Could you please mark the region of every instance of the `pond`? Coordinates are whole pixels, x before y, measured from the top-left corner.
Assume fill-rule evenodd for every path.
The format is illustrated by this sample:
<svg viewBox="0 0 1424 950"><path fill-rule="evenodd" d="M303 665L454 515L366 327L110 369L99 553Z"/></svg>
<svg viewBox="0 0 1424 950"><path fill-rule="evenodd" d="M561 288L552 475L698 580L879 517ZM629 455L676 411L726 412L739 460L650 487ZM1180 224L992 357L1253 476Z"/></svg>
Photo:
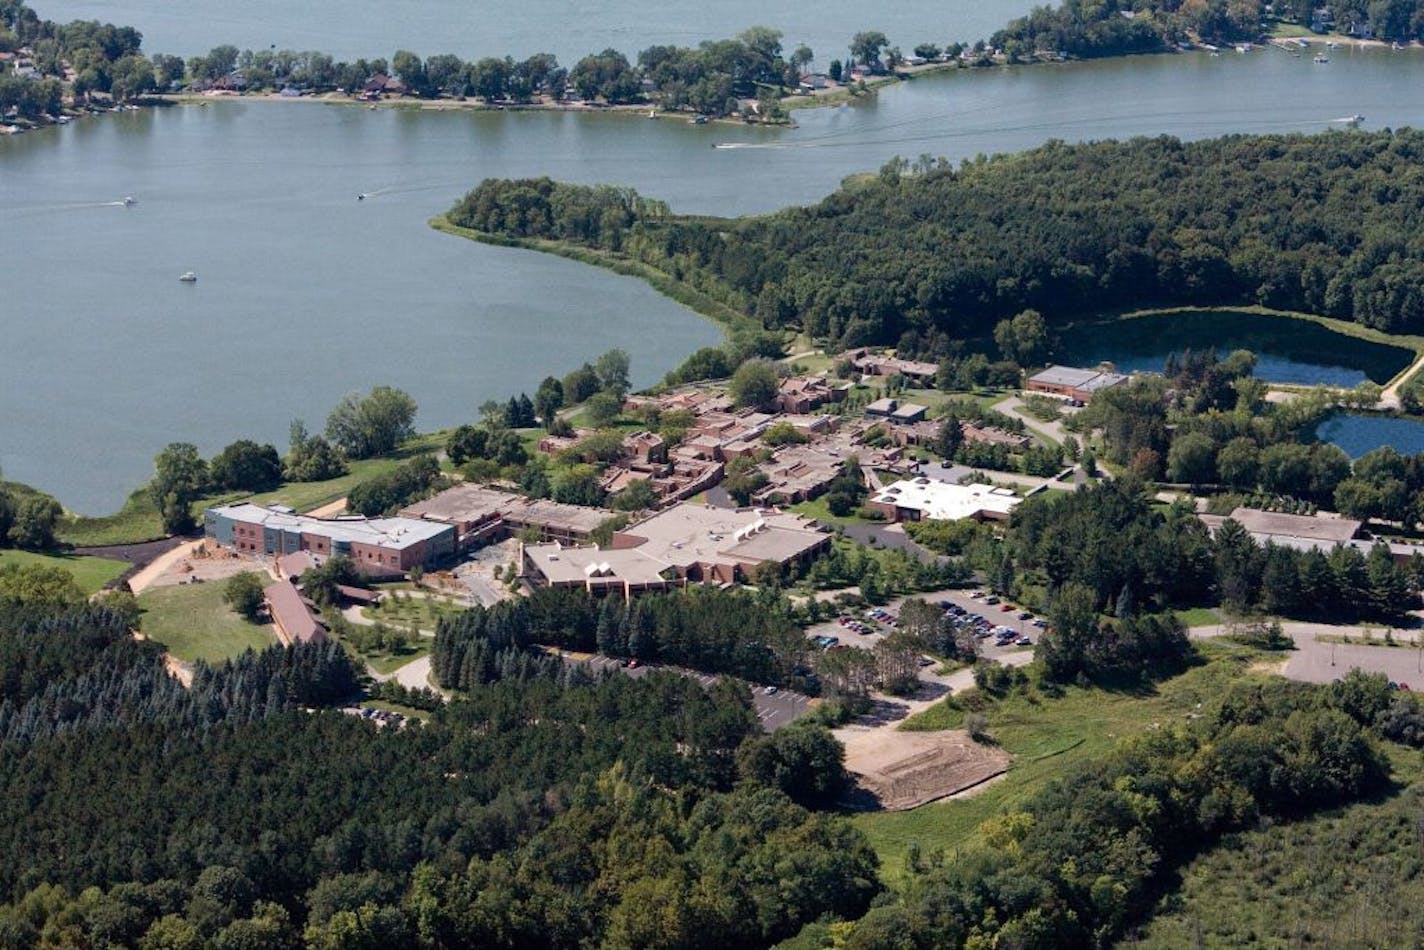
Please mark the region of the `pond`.
<svg viewBox="0 0 1424 950"><path fill-rule="evenodd" d="M1315 432L1317 439L1340 446L1353 460L1381 446L1390 445L1404 455L1424 454L1424 421L1408 418L1373 415L1360 415L1341 413L1322 422Z"/></svg>
<svg viewBox="0 0 1424 950"><path fill-rule="evenodd" d="M1369 380L1383 385L1410 364L1411 350L1347 336L1312 321L1228 311L1193 311L1151 316L1075 328L1064 337L1058 357L1060 362L1088 366L1111 360L1122 371L1161 371L1169 354L1213 348L1223 357L1235 349L1247 349L1258 356L1257 377L1272 382L1303 385L1322 384L1348 388Z"/></svg>

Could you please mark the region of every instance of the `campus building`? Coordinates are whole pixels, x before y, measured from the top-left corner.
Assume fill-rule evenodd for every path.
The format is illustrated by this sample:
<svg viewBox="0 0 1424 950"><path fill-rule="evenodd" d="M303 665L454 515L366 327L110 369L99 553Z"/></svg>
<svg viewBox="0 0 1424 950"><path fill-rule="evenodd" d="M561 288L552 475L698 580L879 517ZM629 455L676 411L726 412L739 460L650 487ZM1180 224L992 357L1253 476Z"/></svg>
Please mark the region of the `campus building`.
<svg viewBox="0 0 1424 950"><path fill-rule="evenodd" d="M222 545L248 555L279 557L305 551L322 557L338 555L349 557L363 573L378 576L398 576L416 567L429 568L455 553L455 531L449 526L407 518L378 518L350 517L323 519L299 514L284 506L263 507L249 502L210 508L204 514L205 535Z"/></svg>
<svg viewBox="0 0 1424 950"><path fill-rule="evenodd" d="M1026 387L1028 391L1048 394L1087 404L1095 393L1126 383L1131 377L1116 373L1054 365L1027 379Z"/></svg>
<svg viewBox="0 0 1424 950"><path fill-rule="evenodd" d="M880 512L890 521L949 520L954 521L969 518L979 521L1005 521L1022 499L1009 489L979 484L961 485L924 477L898 481L872 495L866 506Z"/></svg>
<svg viewBox="0 0 1424 950"><path fill-rule="evenodd" d="M609 510L565 504L543 499L529 499L514 493L463 483L401 510L402 518L447 525L454 529L457 548L467 550L491 541L537 530L541 540L568 544L587 541L598 527L618 513Z"/></svg>
<svg viewBox="0 0 1424 950"><path fill-rule="evenodd" d="M682 503L615 534L609 548L561 546L557 544L525 545L522 560L525 576L535 585L582 587L594 593L618 592L629 598L645 591L696 583L732 584L747 580L758 566L769 563L782 567L804 564L831 546L831 536L811 520L797 515L748 509L733 510Z"/></svg>

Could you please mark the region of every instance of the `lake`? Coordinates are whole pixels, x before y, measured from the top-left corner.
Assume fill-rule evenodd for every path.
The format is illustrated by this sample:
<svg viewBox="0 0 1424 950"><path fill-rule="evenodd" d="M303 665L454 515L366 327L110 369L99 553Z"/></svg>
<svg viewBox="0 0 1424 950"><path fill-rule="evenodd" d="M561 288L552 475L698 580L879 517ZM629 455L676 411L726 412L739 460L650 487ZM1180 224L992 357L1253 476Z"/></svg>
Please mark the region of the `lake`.
<svg viewBox="0 0 1424 950"><path fill-rule="evenodd" d="M1392 446L1404 455L1424 453L1424 421L1406 418L1370 415L1356 415L1341 413L1321 423L1315 434L1318 439L1335 444L1341 448L1353 459L1384 445Z"/></svg>
<svg viewBox="0 0 1424 950"><path fill-rule="evenodd" d="M833 58L846 58L849 39L860 30L880 30L908 53L917 43L984 39L1012 18L1028 12L1033 4L1027 0L947 0L937 3L901 3L872 9L854 0L823 0L819 3L768 8L756 0L622 0L612 3L531 0L512 6L477 0L249 0L239 3L199 0L177 5L169 0L40 0L39 13L50 20L96 19L134 26L144 34L144 50L189 56L202 53L223 42L246 48L318 49L343 59L387 57L401 47L424 55L453 52L467 59L510 54L520 59L539 51L554 52L566 66L584 55L611 47L634 59L638 51L655 44L694 46L704 40L729 37L749 26L763 24L783 30L787 49L806 42L817 53L823 66Z"/></svg>
<svg viewBox="0 0 1424 950"><path fill-rule="evenodd" d="M422 112L286 102L223 102L101 117L34 134L0 138L0 333L0 470L57 494L70 507L89 514L110 511L151 473L151 457L169 440L192 440L208 453L244 435L284 446L289 420L302 416L315 428L342 393L383 383L406 387L421 404L418 424L428 429L469 421L482 401L518 393L617 344L631 351L636 384L650 384L693 349L719 339L719 329L632 280L539 254L483 246L435 233L425 223L483 177L541 175L577 181L627 183L686 212L742 214L818 200L850 173L878 167L894 155L942 154L954 160L1066 140L1167 133L1189 138L1239 131L1324 131L1336 116L1362 111L1369 127L1424 124L1424 80L1424 54L1341 50L1326 67L1276 52L1151 57L1055 67L963 71L905 82L848 107L800 111L795 130L690 125L683 120L564 113ZM200 276L192 287L175 279L190 268ZM128 194L139 200L131 209L110 205Z"/></svg>
<svg viewBox="0 0 1424 950"><path fill-rule="evenodd" d="M1250 350L1258 357L1256 377L1272 382L1301 385L1321 384L1349 388L1367 380L1384 384L1409 365L1414 357L1413 351L1347 336L1311 321L1227 311L1196 311L1135 318L1076 329L1065 336L1059 360L1086 367L1110 360L1122 372L1162 371L1168 355L1214 348L1221 358L1238 349Z"/></svg>

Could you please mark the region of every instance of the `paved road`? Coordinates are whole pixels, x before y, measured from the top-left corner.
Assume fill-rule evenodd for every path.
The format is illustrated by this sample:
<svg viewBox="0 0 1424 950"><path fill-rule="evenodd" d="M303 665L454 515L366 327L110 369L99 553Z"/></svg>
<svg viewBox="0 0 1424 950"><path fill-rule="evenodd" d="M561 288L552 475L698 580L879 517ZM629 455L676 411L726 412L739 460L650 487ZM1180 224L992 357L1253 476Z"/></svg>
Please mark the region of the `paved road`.
<svg viewBox="0 0 1424 950"><path fill-rule="evenodd" d="M1384 629L1372 628L1370 632L1377 645L1363 644L1366 629L1358 626L1287 622L1282 624L1282 630L1296 644L1281 664L1280 672L1288 678L1315 683L1327 683L1340 678L1356 667L1368 672L1385 674L1393 681L1407 684L1416 689L1424 689L1424 654L1416 644L1424 642L1418 631L1394 631L1393 638L1402 645L1391 647L1384 644ZM1231 633L1224 625L1193 627L1189 632L1193 639L1210 639ZM1347 637L1357 642L1347 644L1332 641Z"/></svg>

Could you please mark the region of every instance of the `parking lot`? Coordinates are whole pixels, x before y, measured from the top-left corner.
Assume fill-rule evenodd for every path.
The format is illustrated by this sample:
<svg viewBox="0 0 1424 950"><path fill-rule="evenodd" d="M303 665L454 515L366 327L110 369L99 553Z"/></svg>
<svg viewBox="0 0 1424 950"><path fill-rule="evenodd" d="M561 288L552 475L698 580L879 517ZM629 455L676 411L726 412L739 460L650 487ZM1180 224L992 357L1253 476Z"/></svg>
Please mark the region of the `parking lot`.
<svg viewBox="0 0 1424 950"><path fill-rule="evenodd" d="M1015 632L1015 639L1026 636L1035 642L1041 629L1033 625L1032 618L1020 618L1019 614L1025 612L1015 605L1006 611L1004 601L993 604L972 597L973 589L935 591L914 596L936 605L946 602L956 605L970 614L981 616L992 625L1008 627ZM867 616L865 610L848 611L844 616L852 616L869 629L869 633L862 633L835 620L817 624L807 629L808 638L833 637L836 644L866 649L872 649L876 643L895 629L893 618L906 598L902 597L891 602L885 609L892 619L878 620ZM976 641L982 658L1001 661L1006 655L1031 650L1032 645L1020 646L1013 642L1000 645L994 636Z"/></svg>

